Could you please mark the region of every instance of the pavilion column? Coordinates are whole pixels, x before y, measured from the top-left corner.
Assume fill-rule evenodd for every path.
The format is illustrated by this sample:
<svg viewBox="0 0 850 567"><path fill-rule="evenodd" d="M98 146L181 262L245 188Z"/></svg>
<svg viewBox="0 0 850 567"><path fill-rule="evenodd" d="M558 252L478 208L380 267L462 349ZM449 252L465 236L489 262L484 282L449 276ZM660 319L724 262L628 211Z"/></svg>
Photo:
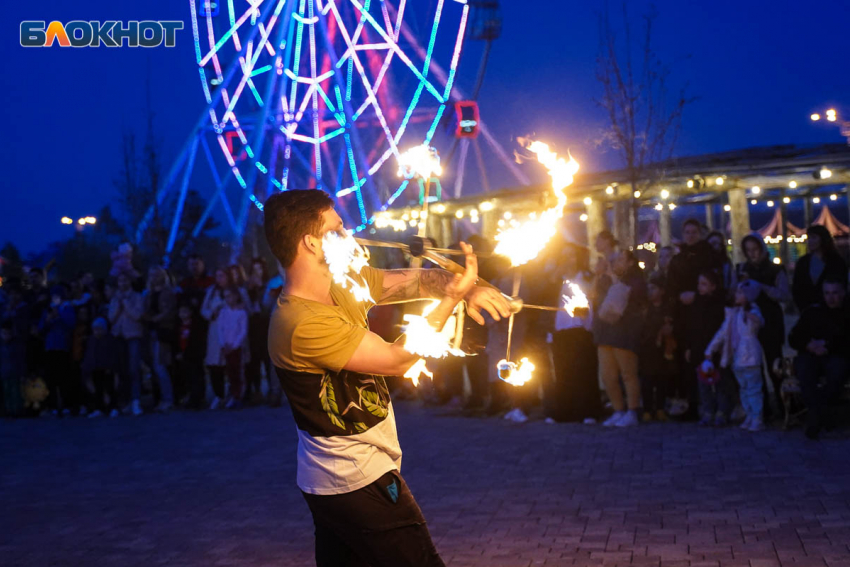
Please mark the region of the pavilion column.
<svg viewBox="0 0 850 567"><path fill-rule="evenodd" d="M714 202L709 202L705 204L705 208L706 226L709 231L714 231Z"/></svg>
<svg viewBox="0 0 850 567"><path fill-rule="evenodd" d="M788 218L787 205L785 202L786 191L783 189L781 192L780 211L781 217L781 227L780 227L782 239L780 243L780 258L783 265L787 266L789 259L788 241L787 222Z"/></svg>
<svg viewBox="0 0 850 567"><path fill-rule="evenodd" d="M454 242L454 228L453 217L450 215L444 215L440 217L441 225L441 233L442 241L441 246L447 248Z"/></svg>
<svg viewBox="0 0 850 567"><path fill-rule="evenodd" d="M667 203L663 203L663 206L659 213L659 229L661 240L661 246L671 246L672 240L671 211Z"/></svg>
<svg viewBox="0 0 850 567"><path fill-rule="evenodd" d="M495 236L497 232L497 213L494 209L489 211L484 211L480 214L481 218L481 228L482 236L491 242L491 244L495 245Z"/></svg>
<svg viewBox="0 0 850 567"><path fill-rule="evenodd" d="M586 212L587 216L586 227L589 246L591 265L595 265L598 254L595 245L596 238L598 234L607 228L606 217L606 203L601 200L593 200L591 204L586 206Z"/></svg>
<svg viewBox="0 0 850 567"><path fill-rule="evenodd" d="M804 202L804 229L811 225L813 217L812 214L812 199L811 195L806 195Z"/></svg>
<svg viewBox="0 0 850 567"><path fill-rule="evenodd" d="M614 203L614 225L613 230L615 237L619 242L620 246L627 247L631 246L634 242L632 205L631 200L621 200Z"/></svg>
<svg viewBox="0 0 850 567"><path fill-rule="evenodd" d="M728 198L731 209L730 213L731 227L731 238L733 242L732 250L733 256L733 262L737 264L744 261L743 253L739 244L744 237L750 232L750 224L748 203L746 197L746 189L733 189L728 191Z"/></svg>
<svg viewBox="0 0 850 567"><path fill-rule="evenodd" d="M434 239L440 246L444 245L441 232L442 232L440 222L440 216L429 210L426 222L426 235Z"/></svg>

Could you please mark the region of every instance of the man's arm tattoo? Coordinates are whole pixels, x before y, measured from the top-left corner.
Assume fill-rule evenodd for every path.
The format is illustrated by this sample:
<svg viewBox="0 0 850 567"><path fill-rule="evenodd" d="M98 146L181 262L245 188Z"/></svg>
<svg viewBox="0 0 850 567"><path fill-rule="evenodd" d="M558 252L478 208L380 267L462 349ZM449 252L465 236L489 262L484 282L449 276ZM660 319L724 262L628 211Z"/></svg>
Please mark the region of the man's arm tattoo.
<svg viewBox="0 0 850 567"><path fill-rule="evenodd" d="M390 304L426 298L442 298L449 283L453 280L453 276L450 272L440 269L421 269L417 270L390 270L385 277L379 304ZM395 283L386 284L388 280Z"/></svg>

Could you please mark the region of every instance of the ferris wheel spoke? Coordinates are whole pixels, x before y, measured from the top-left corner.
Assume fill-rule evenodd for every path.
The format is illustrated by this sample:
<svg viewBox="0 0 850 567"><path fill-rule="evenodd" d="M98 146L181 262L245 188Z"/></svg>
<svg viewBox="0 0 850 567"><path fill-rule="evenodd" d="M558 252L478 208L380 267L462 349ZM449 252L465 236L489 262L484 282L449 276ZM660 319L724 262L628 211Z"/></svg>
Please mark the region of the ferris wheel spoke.
<svg viewBox="0 0 850 567"><path fill-rule="evenodd" d="M264 0L259 0L253 3L249 1L250 6L240 17L222 36L218 41L214 43L214 35L212 31L211 15L206 16L209 22L211 47L209 52L197 63L201 66L205 66L210 61L233 34L237 33L238 30L244 23L253 14L258 11L258 7ZM262 14L262 18L265 19L266 14Z"/></svg>
<svg viewBox="0 0 850 567"><path fill-rule="evenodd" d="M250 70L253 70L273 28L277 21L281 11L287 0L278 0L276 7L269 21L269 24L266 30L266 34L261 34L261 39L254 52L247 70L243 71L243 75L235 91L232 99L222 119L225 123L232 113L236 103L241 95L248 78L250 78Z"/></svg>

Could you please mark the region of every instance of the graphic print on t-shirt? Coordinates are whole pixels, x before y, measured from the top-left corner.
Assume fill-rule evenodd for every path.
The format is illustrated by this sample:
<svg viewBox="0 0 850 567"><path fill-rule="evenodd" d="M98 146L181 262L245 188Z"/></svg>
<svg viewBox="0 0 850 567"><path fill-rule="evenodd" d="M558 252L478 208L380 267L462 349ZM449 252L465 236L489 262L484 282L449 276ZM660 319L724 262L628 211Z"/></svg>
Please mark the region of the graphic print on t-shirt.
<svg viewBox="0 0 850 567"><path fill-rule="evenodd" d="M297 427L315 437L345 436L362 433L381 422L387 417L390 397L384 377L342 370L338 372L327 371L323 374L293 371L275 367L282 387L290 403Z"/></svg>

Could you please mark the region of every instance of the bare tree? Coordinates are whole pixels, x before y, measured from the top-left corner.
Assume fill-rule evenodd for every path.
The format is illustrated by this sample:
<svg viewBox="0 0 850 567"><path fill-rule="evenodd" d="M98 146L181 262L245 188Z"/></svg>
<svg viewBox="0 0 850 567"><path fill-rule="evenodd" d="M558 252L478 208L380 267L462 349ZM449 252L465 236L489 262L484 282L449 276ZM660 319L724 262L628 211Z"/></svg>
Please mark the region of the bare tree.
<svg viewBox="0 0 850 567"><path fill-rule="evenodd" d="M597 59L597 77L604 90L597 102L607 113L610 123L602 139L621 153L632 191L645 192L658 183L663 176L663 163L672 157L678 136L683 110L693 99L686 95L687 85L682 86L674 96L668 92L669 68L660 61L651 44L654 23L657 13L653 7L643 17L642 36L638 39L632 37L632 25L626 2L622 2L622 38L613 28L607 3L599 18L599 53ZM619 238L637 244L637 199L632 195L625 201L619 201L615 208ZM628 231L623 228L631 225Z"/></svg>

